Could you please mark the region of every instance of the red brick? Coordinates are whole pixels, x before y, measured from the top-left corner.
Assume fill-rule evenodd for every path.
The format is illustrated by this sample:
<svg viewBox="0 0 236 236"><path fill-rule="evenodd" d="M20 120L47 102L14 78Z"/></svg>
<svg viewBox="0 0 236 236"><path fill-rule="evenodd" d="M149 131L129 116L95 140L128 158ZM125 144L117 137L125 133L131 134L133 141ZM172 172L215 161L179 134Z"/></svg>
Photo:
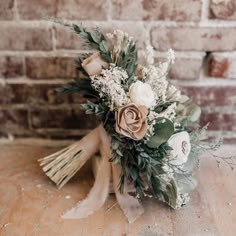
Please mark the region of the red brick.
<svg viewBox="0 0 236 236"><path fill-rule="evenodd" d="M43 26L39 26L29 25L17 23L6 24L2 25L1 26L0 49L1 50L51 50L52 48L52 37L51 30L49 27Z"/></svg>
<svg viewBox="0 0 236 236"><path fill-rule="evenodd" d="M122 0L116 1L118 0L112 0L112 17L113 19L130 20L142 20L143 18L144 11L143 6L143 1L141 0L131 1L133 0ZM134 13L135 11L135 15Z"/></svg>
<svg viewBox="0 0 236 236"><path fill-rule="evenodd" d="M184 21L199 21L201 17L201 9L202 1L200 0L174 0L176 1L170 0L145 0L143 1L144 13L144 19L147 20L163 20Z"/></svg>
<svg viewBox="0 0 236 236"><path fill-rule="evenodd" d="M19 15L21 19L29 20L42 19L46 17L56 17L57 4L57 0L17 0L18 9Z"/></svg>
<svg viewBox="0 0 236 236"><path fill-rule="evenodd" d="M236 20L236 4L235 0L211 0L210 5L211 14L211 18L215 19L232 20Z"/></svg>
<svg viewBox="0 0 236 236"><path fill-rule="evenodd" d="M77 34L68 28L63 26L57 25L55 25L54 30L55 28L56 44L56 48L59 49L67 49L72 50L70 49L82 50L86 48L86 47L83 46L83 43L78 34Z"/></svg>
<svg viewBox="0 0 236 236"><path fill-rule="evenodd" d="M50 78L72 78L76 76L76 71L75 58L69 57L27 57L26 60L26 75L31 78L43 79Z"/></svg>
<svg viewBox="0 0 236 236"><path fill-rule="evenodd" d="M57 17L64 19L77 20L105 20L107 19L108 3L107 1L101 0L95 0L97 1L91 0L85 0L87 1L81 0L58 0L57 15Z"/></svg>
<svg viewBox="0 0 236 236"><path fill-rule="evenodd" d="M19 76L21 76L24 74L23 69L23 58L14 56L0 56L0 77L11 78Z"/></svg>
<svg viewBox="0 0 236 236"><path fill-rule="evenodd" d="M67 102L68 100L67 96L57 96L57 94L55 90L57 86L58 85L42 84L8 84L8 85L1 87L0 88L1 93L0 102L2 104L29 104L27 105L34 104L61 104Z"/></svg>
<svg viewBox="0 0 236 236"><path fill-rule="evenodd" d="M197 27L165 27L167 28L161 27L154 27L151 31L151 41L154 47L159 49L164 50L171 47L176 50L182 50L205 51L213 51L236 50L236 27L229 27L225 28L221 27L215 28L217 27L208 27L210 28L205 27L201 28Z"/></svg>
<svg viewBox="0 0 236 236"><path fill-rule="evenodd" d="M12 20L14 16L13 10L14 4L14 0L5 0L0 2L0 20Z"/></svg>
<svg viewBox="0 0 236 236"><path fill-rule="evenodd" d="M114 19L131 20L156 20L191 21L199 21L201 13L201 0L174 0L176 1L170 0L146 0L142 1L140 0L136 1L128 0L112 0L112 16Z"/></svg>
<svg viewBox="0 0 236 236"><path fill-rule="evenodd" d="M181 86L181 88L182 92L190 97L192 97L194 101L200 105L205 106L224 106L228 105L231 106L236 105L236 86L229 85L227 86L217 86L211 85L213 86Z"/></svg>
<svg viewBox="0 0 236 236"><path fill-rule="evenodd" d="M236 79L236 55L235 55L231 53L227 54L228 53L212 53L209 60L208 73L208 75L212 77L227 78Z"/></svg>
<svg viewBox="0 0 236 236"><path fill-rule="evenodd" d="M32 1L25 0L18 0L18 4L19 14L21 19L33 20L38 19L40 20L46 17L50 17L54 18L57 17L62 19L77 20L105 20L107 17L107 8L108 10L107 2L103 0L98 0L96 1L90 0L85 1L83 0L30 0Z"/></svg>
<svg viewBox="0 0 236 236"><path fill-rule="evenodd" d="M39 105L47 105L45 104L53 105L73 103L76 104L85 103L86 99L82 98L79 94L66 94L68 95L61 94L56 91L56 88L60 88L66 85L61 84L52 84L48 83L42 84L21 84L8 84L4 86L0 84L0 104L16 104Z"/></svg>
<svg viewBox="0 0 236 236"><path fill-rule="evenodd" d="M236 131L236 114L234 113L230 113L226 114L222 112L213 112L211 113L205 112L204 111L201 117L201 124L203 125L209 123L209 125L208 129L211 130L217 130L232 131Z"/></svg>
<svg viewBox="0 0 236 236"><path fill-rule="evenodd" d="M93 128L98 124L96 119L94 116L86 115L82 109L81 111L79 107L78 108L78 109L63 108L45 109L32 109L31 113L30 114L32 127L35 128L55 128L76 129L84 129Z"/></svg>
<svg viewBox="0 0 236 236"><path fill-rule="evenodd" d="M168 76L172 79L188 80L199 79L202 65L203 58L176 58L174 65L171 66L171 69Z"/></svg>
<svg viewBox="0 0 236 236"><path fill-rule="evenodd" d="M16 129L24 129L29 127L28 120L28 113L27 109L2 109L1 107L0 112L0 130L3 131L10 131Z"/></svg>

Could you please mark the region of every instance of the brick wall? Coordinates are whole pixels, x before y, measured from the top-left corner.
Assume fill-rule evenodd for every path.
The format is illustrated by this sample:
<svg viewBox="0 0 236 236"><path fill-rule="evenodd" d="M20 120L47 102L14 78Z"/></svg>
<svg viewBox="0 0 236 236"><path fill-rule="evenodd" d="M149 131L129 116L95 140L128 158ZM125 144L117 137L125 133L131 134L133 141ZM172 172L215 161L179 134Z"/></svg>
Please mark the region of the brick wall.
<svg viewBox="0 0 236 236"><path fill-rule="evenodd" d="M117 28L123 29L137 38L141 56L145 42L149 42L155 47L157 56L162 50L172 47L176 52L176 62L170 73L170 79L196 100L203 108L202 124L210 120L210 133L213 137L221 131L228 140L236 140L236 0L109 0L1 0L0 5L0 121L0 136L32 137L64 138L81 136L94 126L94 117L86 117L78 105L84 100L78 95L59 96L53 89L68 82L70 78L76 75L75 67L73 63L75 57L84 52L84 48L76 35L64 28L44 20L45 16L62 18L77 22L82 22L89 27L97 25L107 32Z"/></svg>

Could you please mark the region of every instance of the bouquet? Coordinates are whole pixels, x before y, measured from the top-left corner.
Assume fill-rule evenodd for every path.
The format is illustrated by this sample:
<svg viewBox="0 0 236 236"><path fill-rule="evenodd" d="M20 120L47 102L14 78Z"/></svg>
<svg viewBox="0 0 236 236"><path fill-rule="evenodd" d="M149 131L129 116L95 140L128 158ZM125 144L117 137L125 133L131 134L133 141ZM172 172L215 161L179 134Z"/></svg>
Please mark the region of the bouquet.
<svg viewBox="0 0 236 236"><path fill-rule="evenodd" d="M199 162L199 156L202 151L216 149L218 145L208 145L200 140L207 127L200 127L198 122L202 111L199 106L193 103L191 99L183 94L166 79L170 67L174 62L174 52L170 48L158 61L154 62L154 52L152 46L147 46L145 53L145 61L142 65L138 63L136 41L126 33L119 30L104 35L97 27L91 33L82 26L60 22L75 31L91 50L76 61L79 77L67 86L59 89L60 93L68 93L77 92L88 99L82 106L87 114L95 114L100 124L81 140L62 150L39 160L44 171L60 188L69 181L90 158L99 158L99 163L96 171L95 182L88 196L74 208L64 214L63 218L83 218L91 214L103 205L109 193L110 181L113 185L113 190L120 206L130 223L134 222L144 211L139 201L144 197L153 197L166 203L174 209L183 207L189 200L189 193L196 187L197 183L192 174L193 167ZM223 159L230 165L234 164L230 158ZM99 151L100 157L93 156ZM218 162L219 157L215 156Z"/></svg>

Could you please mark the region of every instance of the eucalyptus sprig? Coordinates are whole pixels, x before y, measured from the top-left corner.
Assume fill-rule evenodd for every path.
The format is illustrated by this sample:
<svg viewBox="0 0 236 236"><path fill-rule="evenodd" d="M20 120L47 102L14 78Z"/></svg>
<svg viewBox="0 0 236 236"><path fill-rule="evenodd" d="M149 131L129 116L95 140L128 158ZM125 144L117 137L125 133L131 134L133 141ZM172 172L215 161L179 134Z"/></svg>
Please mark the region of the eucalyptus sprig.
<svg viewBox="0 0 236 236"><path fill-rule="evenodd" d="M126 37L123 38L122 44L123 46L118 54L117 60L116 61L116 65L119 67L123 68L127 73L129 77L129 78L126 83L126 87L128 88L132 83L134 80L134 73L137 67L137 53L136 42Z"/></svg>
<svg viewBox="0 0 236 236"><path fill-rule="evenodd" d="M75 93L79 93L83 96L88 98L92 98L99 99L99 97L98 93L91 85L91 84L90 80L84 79L80 79L74 78L72 82L70 84L60 88L57 88L56 91L63 94Z"/></svg>
<svg viewBox="0 0 236 236"><path fill-rule="evenodd" d="M87 101L87 103L83 104L80 105L85 109L85 113L88 114L95 114L100 120L104 120L108 111L108 107L107 107L103 104L102 103L96 104L90 101Z"/></svg>
<svg viewBox="0 0 236 236"><path fill-rule="evenodd" d="M60 20L61 19L54 19L53 21L56 23L58 23L70 28L71 29L77 34L81 37L80 38L84 41L84 44L90 48L100 52L101 57L107 62L110 63L112 63L112 59L111 54L109 50L109 46L107 41L105 37L98 27L95 28L92 32L88 31L87 30L85 27L83 27L82 23L79 25Z"/></svg>

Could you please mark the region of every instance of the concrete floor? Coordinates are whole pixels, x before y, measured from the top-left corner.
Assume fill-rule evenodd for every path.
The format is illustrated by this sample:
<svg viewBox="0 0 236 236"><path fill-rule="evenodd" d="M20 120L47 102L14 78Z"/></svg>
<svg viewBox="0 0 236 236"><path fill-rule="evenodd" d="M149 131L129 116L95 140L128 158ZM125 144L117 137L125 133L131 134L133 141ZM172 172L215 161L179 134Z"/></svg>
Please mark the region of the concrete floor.
<svg viewBox="0 0 236 236"><path fill-rule="evenodd" d="M232 171L227 165L223 164L220 169L217 168L215 162L212 158L208 157L202 159L200 171L196 172L196 176L199 182L197 189L191 195L191 201L187 207L176 211L172 210L165 205L161 203L148 199L143 202L145 213L134 224L129 225L115 200L114 196L111 194L103 208L87 219L77 220L63 220L59 217L64 211L73 206L80 200L85 197L92 185L92 177L86 169L79 174L62 189L59 191L42 172L36 160L59 149L58 148L40 146L35 144L28 145L28 146L16 144L14 145L0 145L0 236L7 236L114 236L163 236L167 235L184 236L236 236L236 170ZM224 146L221 151L224 155L236 154L236 146L230 146Z"/></svg>

